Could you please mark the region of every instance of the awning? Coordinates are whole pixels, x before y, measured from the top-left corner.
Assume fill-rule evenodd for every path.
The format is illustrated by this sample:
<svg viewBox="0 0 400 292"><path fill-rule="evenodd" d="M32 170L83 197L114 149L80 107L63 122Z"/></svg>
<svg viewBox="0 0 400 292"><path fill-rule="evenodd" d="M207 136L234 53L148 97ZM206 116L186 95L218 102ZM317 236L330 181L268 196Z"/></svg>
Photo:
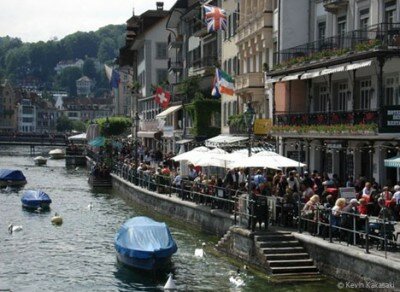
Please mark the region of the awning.
<svg viewBox="0 0 400 292"><path fill-rule="evenodd" d="M209 139L205 141L205 146L210 147L220 147L218 148L230 146L235 146L241 142L249 139L247 138L249 137L238 136L224 135L220 135Z"/></svg>
<svg viewBox="0 0 400 292"><path fill-rule="evenodd" d="M351 64L347 65L346 70L348 71L357 69L365 67L371 66L372 62L372 60L366 60L368 61L356 62L355 62Z"/></svg>
<svg viewBox="0 0 400 292"><path fill-rule="evenodd" d="M400 168L400 156L395 156L395 157L387 159L384 160L384 166L387 167Z"/></svg>
<svg viewBox="0 0 400 292"><path fill-rule="evenodd" d="M68 137L68 140L72 141L79 140L86 140L86 133L80 133L82 134L78 134L73 136Z"/></svg>
<svg viewBox="0 0 400 292"><path fill-rule="evenodd" d="M321 72L321 70L317 70L313 71L307 72L303 74L302 75L300 79L309 79L314 78L320 76Z"/></svg>
<svg viewBox="0 0 400 292"><path fill-rule="evenodd" d="M172 106L162 112L156 116L156 118L160 118L162 119L166 118L169 114L171 114L176 111L180 109L181 107L182 109L182 105L178 105L176 106Z"/></svg>
<svg viewBox="0 0 400 292"><path fill-rule="evenodd" d="M277 77L266 79L265 84L266 82L266 84L279 82L281 80L282 76L278 76L280 77Z"/></svg>
<svg viewBox="0 0 400 292"><path fill-rule="evenodd" d="M142 138L154 138L154 133L155 135L156 131L138 131L137 133L137 137Z"/></svg>
<svg viewBox="0 0 400 292"><path fill-rule="evenodd" d="M302 75L304 72L300 73L299 73L288 75L282 78L281 81L285 81L298 80L300 75Z"/></svg>
<svg viewBox="0 0 400 292"><path fill-rule="evenodd" d="M192 139L181 139L183 140L179 140L174 143L178 144L186 144L194 140Z"/></svg>
<svg viewBox="0 0 400 292"><path fill-rule="evenodd" d="M338 66L337 66L326 68L328 69L323 69L320 74L321 75L326 75L335 73L342 72L346 70L346 64Z"/></svg>

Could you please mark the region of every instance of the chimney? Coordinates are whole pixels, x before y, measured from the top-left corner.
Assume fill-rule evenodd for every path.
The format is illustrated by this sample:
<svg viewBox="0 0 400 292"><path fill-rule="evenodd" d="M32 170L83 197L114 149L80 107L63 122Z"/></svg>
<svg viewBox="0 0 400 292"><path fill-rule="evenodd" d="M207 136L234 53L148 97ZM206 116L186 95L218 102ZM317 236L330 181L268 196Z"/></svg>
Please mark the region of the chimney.
<svg viewBox="0 0 400 292"><path fill-rule="evenodd" d="M156 6L157 10L163 10L164 4L164 2L156 2Z"/></svg>

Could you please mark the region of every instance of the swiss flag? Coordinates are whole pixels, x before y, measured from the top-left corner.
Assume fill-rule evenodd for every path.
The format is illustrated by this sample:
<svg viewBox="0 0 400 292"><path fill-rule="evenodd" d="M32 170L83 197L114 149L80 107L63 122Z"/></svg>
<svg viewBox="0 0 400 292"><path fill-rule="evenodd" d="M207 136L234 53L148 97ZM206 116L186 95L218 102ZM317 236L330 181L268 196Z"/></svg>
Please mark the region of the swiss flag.
<svg viewBox="0 0 400 292"><path fill-rule="evenodd" d="M155 97L155 102L161 106L164 109L168 107L170 101L170 97L171 97L169 92L163 90L163 88L159 87L156 88Z"/></svg>

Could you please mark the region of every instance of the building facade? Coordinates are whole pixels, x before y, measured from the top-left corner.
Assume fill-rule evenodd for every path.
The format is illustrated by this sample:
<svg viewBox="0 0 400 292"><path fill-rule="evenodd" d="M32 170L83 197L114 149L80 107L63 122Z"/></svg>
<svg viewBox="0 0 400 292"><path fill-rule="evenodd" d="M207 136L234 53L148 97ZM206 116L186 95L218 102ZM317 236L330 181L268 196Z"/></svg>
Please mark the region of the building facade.
<svg viewBox="0 0 400 292"><path fill-rule="evenodd" d="M311 170L316 169L331 175L336 174L344 181L349 174L355 177L364 176L370 181L375 180L382 184L394 185L399 179L398 169L385 167L384 160L398 154L400 143L398 134L400 121L398 113L400 109L399 74L400 23L399 12L399 1L354 0L340 1L288 1L282 0L274 13L277 17L278 35L274 67L268 73L266 87L274 92L274 130L281 153L306 163Z"/></svg>
<svg viewBox="0 0 400 292"><path fill-rule="evenodd" d="M0 85L0 131L7 132L13 132L17 130L17 108L16 106L18 98L18 91L12 86L10 82L6 81L5 80L4 84Z"/></svg>

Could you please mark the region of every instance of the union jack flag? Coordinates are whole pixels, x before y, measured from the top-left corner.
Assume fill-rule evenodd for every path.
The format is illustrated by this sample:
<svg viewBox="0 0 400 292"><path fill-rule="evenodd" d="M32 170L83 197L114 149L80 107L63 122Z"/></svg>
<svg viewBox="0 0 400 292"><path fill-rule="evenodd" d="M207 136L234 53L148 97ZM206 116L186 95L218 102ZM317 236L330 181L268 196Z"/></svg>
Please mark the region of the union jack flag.
<svg viewBox="0 0 400 292"><path fill-rule="evenodd" d="M220 30L226 30L227 26L227 20L225 10L222 9L218 7L208 5L204 5L204 12L205 20L207 24L207 28L208 32L212 32Z"/></svg>

